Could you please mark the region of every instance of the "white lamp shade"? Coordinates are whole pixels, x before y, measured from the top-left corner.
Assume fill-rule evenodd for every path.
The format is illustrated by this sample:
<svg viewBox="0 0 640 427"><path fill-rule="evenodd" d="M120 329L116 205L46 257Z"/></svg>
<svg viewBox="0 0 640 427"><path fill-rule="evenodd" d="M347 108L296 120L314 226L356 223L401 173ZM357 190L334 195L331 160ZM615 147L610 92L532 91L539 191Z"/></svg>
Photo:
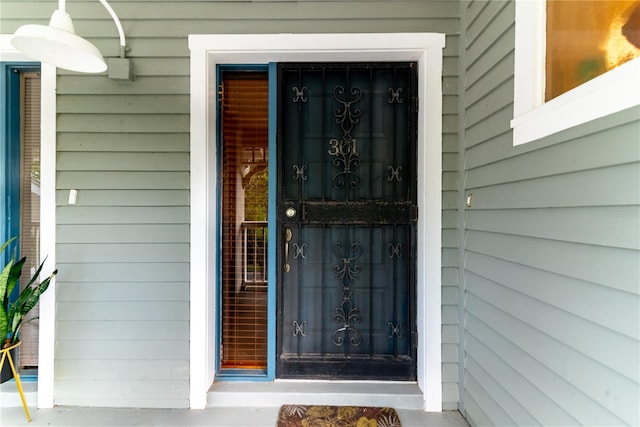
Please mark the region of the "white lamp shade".
<svg viewBox="0 0 640 427"><path fill-rule="evenodd" d="M53 14L49 25L26 25L19 27L10 40L14 47L33 59L68 70L87 73L99 73L107 70L107 65L100 51L91 43L76 34L70 17L66 12L57 9Z"/></svg>

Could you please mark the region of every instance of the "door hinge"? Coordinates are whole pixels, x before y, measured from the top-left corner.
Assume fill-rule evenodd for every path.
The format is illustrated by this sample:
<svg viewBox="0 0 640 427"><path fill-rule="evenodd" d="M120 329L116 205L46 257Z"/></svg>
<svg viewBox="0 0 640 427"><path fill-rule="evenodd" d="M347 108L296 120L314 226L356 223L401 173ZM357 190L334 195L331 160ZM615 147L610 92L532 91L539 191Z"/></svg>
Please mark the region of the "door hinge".
<svg viewBox="0 0 640 427"><path fill-rule="evenodd" d="M218 98L218 102L222 102L224 99L224 87L221 83L218 87L218 93L217 91Z"/></svg>
<svg viewBox="0 0 640 427"><path fill-rule="evenodd" d="M412 344L413 348L417 348L419 339L418 333L419 332L415 331L411 333L412 340Z"/></svg>
<svg viewBox="0 0 640 427"><path fill-rule="evenodd" d="M410 218L412 222L417 222L418 218L418 206L411 206L410 211Z"/></svg>

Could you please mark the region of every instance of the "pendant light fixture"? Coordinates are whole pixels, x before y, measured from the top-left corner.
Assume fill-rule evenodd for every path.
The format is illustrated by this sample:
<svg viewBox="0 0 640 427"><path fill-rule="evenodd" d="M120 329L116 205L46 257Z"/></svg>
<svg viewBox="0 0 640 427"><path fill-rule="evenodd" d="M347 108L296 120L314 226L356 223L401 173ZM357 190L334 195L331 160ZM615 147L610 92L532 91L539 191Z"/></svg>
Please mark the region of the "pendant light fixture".
<svg viewBox="0 0 640 427"><path fill-rule="evenodd" d="M28 24L18 28L11 39L13 46L27 56L35 60L68 70L86 73L100 73L109 69L109 78L125 80L132 80L132 65L126 57L126 44L124 32L120 21L111 6L104 0L98 0L107 10L116 24L120 39L120 58L110 58L108 66L98 48L88 41L76 34L70 15L65 11L65 0L59 0L59 5L52 15L49 25Z"/></svg>

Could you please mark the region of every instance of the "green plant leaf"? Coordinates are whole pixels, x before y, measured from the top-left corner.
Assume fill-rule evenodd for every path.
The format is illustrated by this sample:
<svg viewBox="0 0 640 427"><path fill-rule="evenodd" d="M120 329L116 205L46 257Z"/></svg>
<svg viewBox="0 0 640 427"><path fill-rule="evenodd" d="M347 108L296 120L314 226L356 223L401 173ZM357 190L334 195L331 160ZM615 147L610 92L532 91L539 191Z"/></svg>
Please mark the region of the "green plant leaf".
<svg viewBox="0 0 640 427"><path fill-rule="evenodd" d="M0 302L2 302L4 306L6 306L5 302L5 298L7 294L7 291L10 273L13 266L14 260L10 260L8 264L4 268L0 274Z"/></svg>
<svg viewBox="0 0 640 427"><path fill-rule="evenodd" d="M24 257L13 265L10 271L7 285L6 294L7 300L12 292L21 275L22 270L24 265L26 261L26 257Z"/></svg>
<svg viewBox="0 0 640 427"><path fill-rule="evenodd" d="M14 314L11 319L11 324L9 329L10 331L10 335L15 338L17 339L18 335L18 332L21 326L24 315L21 313L14 313Z"/></svg>
<svg viewBox="0 0 640 427"><path fill-rule="evenodd" d="M6 308L8 301L8 296L11 292L13 288L13 285L10 286L11 281L15 276L17 274L19 278L20 273L17 271L22 269L22 264L18 267L14 265L15 263L15 257L11 257L4 269L3 269L0 281L0 302ZM0 255L16 238L16 237L12 237L0 246Z"/></svg>
<svg viewBox="0 0 640 427"><path fill-rule="evenodd" d="M16 237L12 237L0 246L0 255L8 245L16 239Z"/></svg>
<svg viewBox="0 0 640 427"><path fill-rule="evenodd" d="M41 294L45 292L54 276L57 274L57 269L40 283L33 285L37 281L44 266L46 259L42 262L26 286L20 293L16 301L10 304L8 299L20 277L24 265L26 261L26 256L15 263L15 257L12 257L5 266L0 274L0 338L3 342L6 338L11 338L12 342L16 342L21 326L25 323L24 319L26 315L38 302ZM1 254L15 238L14 237L5 242L0 248Z"/></svg>
<svg viewBox="0 0 640 427"><path fill-rule="evenodd" d="M28 284L27 283L27 287L31 286L37 279L38 278L45 263L48 257L45 257L45 258L39 266L31 278Z"/></svg>
<svg viewBox="0 0 640 427"><path fill-rule="evenodd" d="M27 288L26 287L16 303L18 309L25 314L34 307L37 303L41 294L45 292L54 276L58 273L56 269L52 274L39 284L35 286L31 286Z"/></svg>
<svg viewBox="0 0 640 427"><path fill-rule="evenodd" d="M38 302L40 297L47 289L51 281L58 271L56 270L44 280L37 285L33 286L28 286L23 290L18 299L9 309L7 318L10 323L8 333L10 333L14 340L17 339L19 331L22 325L24 317ZM34 275L35 278L44 263L44 260L40 267ZM30 283L34 282L33 278Z"/></svg>
<svg viewBox="0 0 640 427"><path fill-rule="evenodd" d="M7 315L4 309L4 308L0 310L0 337L2 338L0 341L0 347L2 344L2 340L3 342L6 337L8 332L8 320Z"/></svg>
<svg viewBox="0 0 640 427"><path fill-rule="evenodd" d="M13 265L13 260L10 260L8 264L4 268L0 274L0 337L2 340L6 337L8 330L8 312L7 314L8 296L6 290L7 290L10 272Z"/></svg>

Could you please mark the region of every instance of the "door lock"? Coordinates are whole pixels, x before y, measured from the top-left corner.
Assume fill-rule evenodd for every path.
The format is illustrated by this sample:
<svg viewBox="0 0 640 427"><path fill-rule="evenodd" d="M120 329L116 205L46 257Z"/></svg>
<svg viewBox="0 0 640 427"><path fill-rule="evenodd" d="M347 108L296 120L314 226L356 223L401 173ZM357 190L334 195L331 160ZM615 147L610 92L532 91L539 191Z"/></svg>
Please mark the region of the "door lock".
<svg viewBox="0 0 640 427"><path fill-rule="evenodd" d="M297 212L295 208L293 207L288 207L285 211L285 215L289 218L293 218L296 216Z"/></svg>

